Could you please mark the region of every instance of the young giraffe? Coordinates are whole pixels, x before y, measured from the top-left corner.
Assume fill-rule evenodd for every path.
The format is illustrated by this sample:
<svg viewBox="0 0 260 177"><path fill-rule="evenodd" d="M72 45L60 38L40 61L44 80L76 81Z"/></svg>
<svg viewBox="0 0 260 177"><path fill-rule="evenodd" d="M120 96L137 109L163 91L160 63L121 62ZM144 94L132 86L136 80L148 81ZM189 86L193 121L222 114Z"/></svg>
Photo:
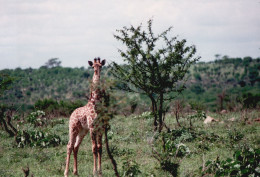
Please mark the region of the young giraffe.
<svg viewBox="0 0 260 177"><path fill-rule="evenodd" d="M82 107L78 108L71 114L69 124L69 141L67 147L67 153L66 166L64 176L67 177L68 175L70 156L73 149L74 159L74 166L73 171L74 175L78 175L77 166L77 155L79 147L85 135L89 132L91 137L92 143L92 149L94 160L94 164L93 173L94 177L97 173L101 176L102 175L101 166L102 144L102 135L105 129L104 125L98 116L97 105L101 98L101 93L98 87L100 78L100 74L102 66L105 65L105 59L100 62L100 58L96 59L95 57L94 63L90 61L88 62L90 66L94 68L94 73L92 83L91 96L86 105ZM98 156L98 172L97 170L97 166L96 162Z"/></svg>

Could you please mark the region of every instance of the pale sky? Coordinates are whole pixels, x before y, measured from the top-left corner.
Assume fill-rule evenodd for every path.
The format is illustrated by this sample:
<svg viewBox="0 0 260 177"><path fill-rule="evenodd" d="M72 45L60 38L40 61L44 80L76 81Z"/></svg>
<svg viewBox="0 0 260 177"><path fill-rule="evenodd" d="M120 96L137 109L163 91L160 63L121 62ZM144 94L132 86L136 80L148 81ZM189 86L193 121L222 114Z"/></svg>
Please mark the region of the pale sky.
<svg viewBox="0 0 260 177"><path fill-rule="evenodd" d="M87 61L97 57L106 58L109 62L114 61L122 63L122 59L119 55L117 49L122 48L122 44L113 37L117 29L132 25L136 26L142 23L144 27L149 19L153 18L153 27L155 33L159 33L171 26L174 26L170 36L179 36L179 39L187 39L188 43L196 45L197 51L197 55L202 56L201 61L211 61L215 59L215 54L227 55L231 57L241 57L250 56L255 58L260 56L260 0L30 0L29 0L0 0L0 69L9 68L37 68L45 64L46 61L51 58L59 58L62 62L62 66L69 67L87 67Z"/></svg>

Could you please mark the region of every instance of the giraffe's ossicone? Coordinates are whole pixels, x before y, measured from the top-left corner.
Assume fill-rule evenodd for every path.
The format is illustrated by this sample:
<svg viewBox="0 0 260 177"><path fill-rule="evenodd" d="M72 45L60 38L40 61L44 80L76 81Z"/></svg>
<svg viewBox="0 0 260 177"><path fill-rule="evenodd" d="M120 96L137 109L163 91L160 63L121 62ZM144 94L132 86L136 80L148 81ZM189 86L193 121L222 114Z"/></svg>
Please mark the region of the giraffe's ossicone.
<svg viewBox="0 0 260 177"><path fill-rule="evenodd" d="M105 124L100 114L101 107L99 106L102 98L101 89L99 88L100 76L101 69L104 64L105 66L105 60L100 61L100 58L95 58L94 63L91 61L88 62L90 66L94 68L94 73L91 86L91 95L86 105L75 110L73 112L70 117L69 124L69 141L67 147L67 151L66 166L64 176L68 176L70 156L73 150L74 158L74 165L73 172L76 176L78 174L77 165L77 155L79 147L85 135L89 132L91 137L92 143L92 148L94 160L94 165L93 172L94 176L97 175L102 175L101 166L102 144L102 135L105 130ZM98 169L97 166L97 157L98 159Z"/></svg>

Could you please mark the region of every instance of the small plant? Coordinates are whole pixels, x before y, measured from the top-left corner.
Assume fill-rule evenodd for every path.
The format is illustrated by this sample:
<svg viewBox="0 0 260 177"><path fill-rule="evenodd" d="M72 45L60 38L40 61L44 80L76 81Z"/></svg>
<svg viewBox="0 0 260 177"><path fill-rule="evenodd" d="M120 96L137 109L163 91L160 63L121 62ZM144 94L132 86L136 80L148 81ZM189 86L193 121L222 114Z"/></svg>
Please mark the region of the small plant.
<svg viewBox="0 0 260 177"><path fill-rule="evenodd" d="M64 119L53 119L53 121L52 119L50 123L52 128L53 127L56 125L61 124L65 124L65 123Z"/></svg>
<svg viewBox="0 0 260 177"><path fill-rule="evenodd" d="M190 150L185 144L181 143L180 143L176 145L177 151L176 152L176 156L179 157L184 157L188 155L189 153L190 155Z"/></svg>
<svg viewBox="0 0 260 177"><path fill-rule="evenodd" d="M45 124L46 124L46 118L43 116L45 116L45 112L40 110L38 110L34 112L31 112L27 118L27 122L31 123L32 124L36 127L37 126L41 126Z"/></svg>
<svg viewBox="0 0 260 177"><path fill-rule="evenodd" d="M204 131L201 131L197 133L197 138L203 142L209 142L213 143L217 141L222 141L222 138L218 135L212 132L209 133Z"/></svg>
<svg viewBox="0 0 260 177"><path fill-rule="evenodd" d="M139 165L134 161L130 160L128 160L128 159L124 161L123 164L122 168L123 170L123 177L131 177L136 176L141 173Z"/></svg>
<svg viewBox="0 0 260 177"><path fill-rule="evenodd" d="M215 174L215 176L259 176L260 174L260 169L259 165L260 161L260 150L246 147L244 147L240 150L238 150L234 152L232 160L231 158L226 158L228 159L221 161L217 156L216 160L210 160L206 162L204 170L202 166L200 169L203 176L207 174Z"/></svg>
<svg viewBox="0 0 260 177"><path fill-rule="evenodd" d="M152 112L146 111L148 112L144 112L140 115L135 116L132 118L137 119L142 119L140 118L145 119L152 119L153 117L153 116Z"/></svg>
<svg viewBox="0 0 260 177"><path fill-rule="evenodd" d="M205 150L207 151L210 150L209 145L209 143L208 142L200 141L197 143L196 144L198 149L202 151L206 151Z"/></svg>
<svg viewBox="0 0 260 177"><path fill-rule="evenodd" d="M155 137L155 141L153 145L153 157L159 161L162 170L169 172L172 176L177 176L178 174L178 169L179 165L183 158L190 154L190 150L183 142L192 140L194 135L190 132L189 131L188 129L182 128L183 129L175 130L171 130L168 132L163 132Z"/></svg>
<svg viewBox="0 0 260 177"><path fill-rule="evenodd" d="M197 109L196 114L192 114L187 116L187 120L188 119L190 124L190 128L192 128L193 124L192 126L192 121L197 120L204 120L206 117L206 113L205 112L201 110L198 110Z"/></svg>
<svg viewBox="0 0 260 177"><path fill-rule="evenodd" d="M116 146L112 146L110 149L112 154L118 156L124 156L128 155L127 156L135 154L133 153L135 152L131 149L126 148L122 149L120 149Z"/></svg>
<svg viewBox="0 0 260 177"><path fill-rule="evenodd" d="M161 162L160 164L162 168L164 171L168 171L171 175L175 177L176 176L178 176L178 173L179 163L173 163L172 161L165 159L167 160L161 161Z"/></svg>
<svg viewBox="0 0 260 177"><path fill-rule="evenodd" d="M36 130L30 131L21 130L23 131L18 131L17 135L15 139L16 143L17 143L17 147L22 148L28 145L32 147L53 147L57 146L61 144L61 139L58 135L54 135L40 131Z"/></svg>
<svg viewBox="0 0 260 177"><path fill-rule="evenodd" d="M235 129L233 130L228 130L228 135L227 136L230 141L231 145L233 145L237 143L241 140L243 139L244 135L244 134L239 131Z"/></svg>

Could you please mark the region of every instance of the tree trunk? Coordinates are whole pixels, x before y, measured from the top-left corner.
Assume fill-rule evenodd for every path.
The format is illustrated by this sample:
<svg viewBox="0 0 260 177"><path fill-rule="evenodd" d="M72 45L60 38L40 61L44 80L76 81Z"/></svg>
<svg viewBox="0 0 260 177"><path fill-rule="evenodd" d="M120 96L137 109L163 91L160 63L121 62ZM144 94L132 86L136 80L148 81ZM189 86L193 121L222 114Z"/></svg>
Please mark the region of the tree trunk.
<svg viewBox="0 0 260 177"><path fill-rule="evenodd" d="M175 101L175 106L174 104L175 107L174 112L176 120L177 123L180 128L181 126L181 125L179 121L180 117L181 107L180 101L176 100L178 101Z"/></svg>
<svg viewBox="0 0 260 177"><path fill-rule="evenodd" d="M6 116L7 120L7 124L8 124L10 128L11 126L11 128L15 134L17 133L17 129L12 125L11 120L12 119L11 112L8 112Z"/></svg>
<svg viewBox="0 0 260 177"><path fill-rule="evenodd" d="M163 126L163 118L162 120L163 114L163 95L161 92L160 96L160 100L159 111L159 130L158 128L159 134L162 130Z"/></svg>
<svg viewBox="0 0 260 177"><path fill-rule="evenodd" d="M179 113L176 109L175 115L176 119L176 121L179 127L181 127L181 124L179 122Z"/></svg>
<svg viewBox="0 0 260 177"><path fill-rule="evenodd" d="M9 129L5 120L4 121L4 117L2 118L0 119L2 119L1 122L3 123L5 131L11 136L9 137L12 137L16 134L14 133L10 130Z"/></svg>
<svg viewBox="0 0 260 177"><path fill-rule="evenodd" d="M156 132L158 127L157 118L157 107L156 102L152 96L149 96L151 100L152 104L152 111L154 118L154 132Z"/></svg>

